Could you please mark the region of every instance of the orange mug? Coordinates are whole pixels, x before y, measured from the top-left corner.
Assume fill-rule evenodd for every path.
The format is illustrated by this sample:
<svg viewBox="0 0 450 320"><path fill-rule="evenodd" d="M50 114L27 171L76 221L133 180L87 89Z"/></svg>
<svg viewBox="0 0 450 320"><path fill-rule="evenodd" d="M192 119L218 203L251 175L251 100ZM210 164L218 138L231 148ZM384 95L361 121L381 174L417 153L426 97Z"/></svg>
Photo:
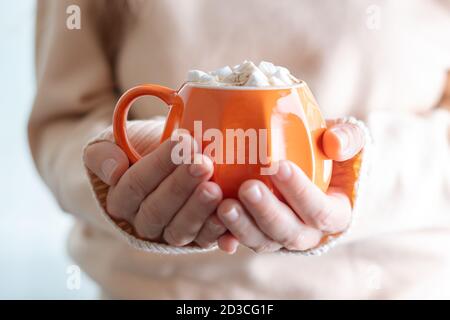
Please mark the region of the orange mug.
<svg viewBox="0 0 450 320"><path fill-rule="evenodd" d="M260 87L208 86L187 82L178 91L158 85L146 84L135 87L124 93L117 103L113 118L113 128L115 141L126 153L131 163L137 162L141 157L128 140L126 129L127 114L133 102L141 96L156 96L165 102L170 108L162 136L161 141L170 138L174 130L180 128L187 130L196 140L202 150L209 151L214 163L214 172L212 180L220 186L225 197L236 198L239 186L248 179L260 179L281 199L283 199L271 181L270 174L276 173L277 161L287 159L298 165L319 188L324 191L328 188L332 169L332 162L322 151L321 140L326 124L311 92L305 82L285 87ZM215 148L210 148L213 142Z"/></svg>

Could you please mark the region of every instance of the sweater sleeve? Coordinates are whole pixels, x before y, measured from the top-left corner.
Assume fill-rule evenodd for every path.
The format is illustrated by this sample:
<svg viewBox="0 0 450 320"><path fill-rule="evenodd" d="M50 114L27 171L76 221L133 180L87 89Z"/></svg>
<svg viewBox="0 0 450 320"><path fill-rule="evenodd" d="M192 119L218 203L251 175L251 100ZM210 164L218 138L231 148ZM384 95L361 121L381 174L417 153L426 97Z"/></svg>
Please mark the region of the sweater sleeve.
<svg viewBox="0 0 450 320"><path fill-rule="evenodd" d="M94 224L101 228L106 226L92 197L81 160L81 152L83 147L90 138L96 135L110 124L116 96L111 68L98 36L97 22L98 16L92 1L65 1L43 0L37 2L36 36L35 53L37 90L28 124L29 144L37 170L63 210L72 214L86 222ZM66 25L66 9L71 5L79 6L81 14L81 29L68 29Z"/></svg>
<svg viewBox="0 0 450 320"><path fill-rule="evenodd" d="M370 158L370 167L356 211L361 212L353 228L346 241L359 241L384 234L405 232L432 228L441 230L450 229L450 150L449 146L450 120L450 113L444 108L438 108L426 114L417 114L401 111L377 111L371 112L368 118L368 123L373 139L373 145Z"/></svg>
<svg viewBox="0 0 450 320"><path fill-rule="evenodd" d="M118 95L109 54L101 38L102 18L95 1L87 0L42 0L37 3L36 49L36 70L37 90L28 125L29 144L37 170L63 210L75 216L79 219L117 237L121 236L135 247L152 252L176 253L206 251L198 247L178 249L167 245L141 241L126 232L127 228L117 221L112 221L103 209L105 193L108 187L103 184L85 168L82 160L83 150L89 144L104 140L112 140L110 124ZM162 120L131 121L128 130L131 139L141 153L146 153L139 142L151 131L162 129ZM72 5L78 5L81 13L81 28L71 30L66 27L67 8ZM152 143L146 139L145 147L152 147Z"/></svg>

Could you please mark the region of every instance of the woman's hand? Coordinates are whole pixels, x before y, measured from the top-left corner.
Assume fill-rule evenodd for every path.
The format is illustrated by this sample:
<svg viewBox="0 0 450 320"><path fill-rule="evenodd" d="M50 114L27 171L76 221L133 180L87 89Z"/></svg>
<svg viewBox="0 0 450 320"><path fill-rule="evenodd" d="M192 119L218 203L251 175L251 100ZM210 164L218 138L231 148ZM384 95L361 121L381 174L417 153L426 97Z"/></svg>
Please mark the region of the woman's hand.
<svg viewBox="0 0 450 320"><path fill-rule="evenodd" d="M225 234L219 238L219 247L226 252L233 253L236 249L239 243L252 249L257 252L271 252L276 251L283 247L289 250L307 250L318 245L324 234L331 234L343 231L347 228L351 220L351 206L349 198L342 190L343 182L343 176L334 172L327 193L323 193L318 187L314 185L299 167L288 161L280 161L278 172L271 177L276 187L287 201L288 205L282 202L259 180L249 180L243 183L239 190L239 200L225 199L218 207L218 217L230 232ZM351 124L335 124L328 128L323 137L323 144L324 152L332 159L336 161L344 161L353 157L360 151L364 144L364 134L358 126Z"/></svg>
<svg viewBox="0 0 450 320"><path fill-rule="evenodd" d="M183 246L194 241L203 247L207 247L214 243L226 230L217 217L210 215L215 211L222 198L221 188L215 183L208 181L213 173L213 165L211 159L200 154L192 154L193 158L201 161L190 164L175 165L171 158L171 150L177 142L168 139L135 164L130 167L126 154L115 144L110 142L100 142L89 146L86 150L84 158L86 166L104 182L110 186L106 203L108 213L114 218L125 220L132 225L139 236L146 239L163 242L176 246ZM182 138L182 143L195 143L192 137L188 135Z"/></svg>

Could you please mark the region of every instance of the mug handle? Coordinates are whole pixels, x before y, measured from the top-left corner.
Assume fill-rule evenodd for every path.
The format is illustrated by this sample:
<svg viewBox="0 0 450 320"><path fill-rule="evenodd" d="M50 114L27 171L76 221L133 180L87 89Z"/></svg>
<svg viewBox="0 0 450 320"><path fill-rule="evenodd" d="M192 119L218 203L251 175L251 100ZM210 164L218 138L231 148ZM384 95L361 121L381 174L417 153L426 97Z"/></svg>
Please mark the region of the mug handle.
<svg viewBox="0 0 450 320"><path fill-rule="evenodd" d="M131 163L133 164L140 160L142 157L131 144L127 136L126 125L128 113L133 103L139 98L143 96L154 96L160 99L167 104L170 109L169 115L161 138L161 142L167 139L173 130L178 127L184 109L183 102L177 91L163 86L151 84L145 84L131 88L122 95L116 104L113 116L113 130L115 142L127 155Z"/></svg>

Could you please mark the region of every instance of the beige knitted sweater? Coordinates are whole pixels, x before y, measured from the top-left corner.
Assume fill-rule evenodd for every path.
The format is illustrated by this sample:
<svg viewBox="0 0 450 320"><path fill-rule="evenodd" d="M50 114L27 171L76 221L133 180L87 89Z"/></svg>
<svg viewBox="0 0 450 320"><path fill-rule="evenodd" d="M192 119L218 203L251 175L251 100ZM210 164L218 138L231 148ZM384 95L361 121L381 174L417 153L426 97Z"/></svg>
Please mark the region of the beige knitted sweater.
<svg viewBox="0 0 450 320"><path fill-rule="evenodd" d="M69 240L69 253L110 297L140 298L450 298L450 199L449 112L442 108L447 75L450 65L450 5L448 1L278 1L157 0L153 1L62 1L40 0L38 4L37 35L36 39L37 93L29 124L30 144L37 168L62 208L77 218ZM86 174L82 159L83 146L101 139L110 139L109 130L114 105L120 93L137 84L151 82L176 88L183 82L187 69L213 69L224 64L235 64L245 59L268 60L283 65L308 82L326 116L332 118L355 116L365 121L373 138L368 176L364 180L366 188L358 198L357 219L349 233L332 250L319 256L268 254L256 254L241 248L233 257L217 251L203 252L191 247L188 254L170 254L181 250L159 244L142 241L108 220L102 206L107 189L91 174ZM161 120L135 121L165 114L165 108L154 99L142 99L135 104L129 130L138 148L150 150L157 142L144 139L149 130L161 130ZM67 7L74 4L81 8L81 30L66 28ZM352 192L356 192L361 175L359 166L352 182ZM312 252L323 252L323 247Z"/></svg>

